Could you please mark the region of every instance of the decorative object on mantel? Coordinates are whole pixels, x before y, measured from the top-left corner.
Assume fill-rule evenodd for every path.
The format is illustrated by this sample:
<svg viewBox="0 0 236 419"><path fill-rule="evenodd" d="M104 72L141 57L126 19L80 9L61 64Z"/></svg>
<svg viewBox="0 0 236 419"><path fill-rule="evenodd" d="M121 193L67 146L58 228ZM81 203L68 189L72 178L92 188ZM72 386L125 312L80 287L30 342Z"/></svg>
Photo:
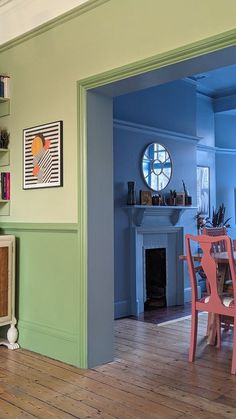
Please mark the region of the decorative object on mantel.
<svg viewBox="0 0 236 419"><path fill-rule="evenodd" d="M192 205L192 197L190 196L185 184L185 183L182 179L183 186L185 197L185 205Z"/></svg>
<svg viewBox="0 0 236 419"><path fill-rule="evenodd" d="M152 195L150 191L146 191L140 190L140 204L143 205L152 205Z"/></svg>
<svg viewBox="0 0 236 419"><path fill-rule="evenodd" d="M136 203L136 199L135 182L133 181L129 181L127 182L128 186L128 190L127 205L135 205Z"/></svg>
<svg viewBox="0 0 236 419"><path fill-rule="evenodd" d="M176 196L176 205L179 206L185 206L185 194L181 192L182 193L178 193L177 191Z"/></svg>
<svg viewBox="0 0 236 419"><path fill-rule="evenodd" d="M192 204L192 197L190 196L185 196L185 205L187 206L191 206Z"/></svg>
<svg viewBox="0 0 236 419"><path fill-rule="evenodd" d="M162 198L161 195L157 194L158 195L153 195L152 198L152 205L155 206L160 206L162 202Z"/></svg>
<svg viewBox="0 0 236 419"><path fill-rule="evenodd" d="M167 197L166 201L167 205L171 206L175 206L176 204L176 197L177 193L176 190L170 190L169 197Z"/></svg>

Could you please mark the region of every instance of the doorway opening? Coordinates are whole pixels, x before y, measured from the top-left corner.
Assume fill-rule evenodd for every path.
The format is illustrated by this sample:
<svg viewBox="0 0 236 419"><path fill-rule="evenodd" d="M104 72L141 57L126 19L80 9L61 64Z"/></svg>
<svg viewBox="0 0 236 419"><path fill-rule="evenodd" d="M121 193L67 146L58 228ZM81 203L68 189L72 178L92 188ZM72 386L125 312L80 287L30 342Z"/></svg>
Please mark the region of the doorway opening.
<svg viewBox="0 0 236 419"><path fill-rule="evenodd" d="M93 126L93 131L88 132L84 145L88 140L88 153L89 157L84 175L88 177L88 213L84 214L81 225L88 225L91 230L91 235L88 235L88 341L89 351L93 352L94 358L89 362L90 366L109 361L113 358L113 339L111 335L113 320L114 287L120 297L119 306L121 317L126 315L130 297L127 291L127 300L123 289L119 289L117 283L113 278L114 265L116 272L117 266L121 268L120 272L124 274L127 270L121 266L119 256L114 263L113 254L117 255L117 250L120 245L121 240L115 240L111 235L114 230L114 210L113 206L114 198L113 194L115 188L121 188L121 184L108 185L107 180L113 178L113 167L114 155L110 145L112 134L110 127L113 123L112 108L112 99L129 92L134 92L141 88L146 88L171 82L187 76L219 67L223 65L230 65L236 63L236 46L222 50L190 59L179 58L180 62L169 65L164 63L162 67L152 71L148 71L143 74L124 79L101 86L104 79L98 77L97 85L94 89L94 80L90 87L87 81L84 88L88 90L88 95L96 97L96 101L87 105L87 127ZM104 120L100 122L95 114L101 115L100 100L106 107L110 122ZM126 242L122 248L122 253L127 259L130 255L130 241ZM115 198L115 203L119 203L121 211L119 216L128 219L123 209L124 201ZM98 133L103 142L98 147L94 147L98 140ZM83 139L86 131L82 125L81 130ZM106 355L102 356L104 351L106 347ZM81 239L81 249L84 245ZM109 122L109 129L105 130ZM94 122L97 118L96 128ZM122 238L121 232L118 236ZM96 350L99 346L100 352Z"/></svg>

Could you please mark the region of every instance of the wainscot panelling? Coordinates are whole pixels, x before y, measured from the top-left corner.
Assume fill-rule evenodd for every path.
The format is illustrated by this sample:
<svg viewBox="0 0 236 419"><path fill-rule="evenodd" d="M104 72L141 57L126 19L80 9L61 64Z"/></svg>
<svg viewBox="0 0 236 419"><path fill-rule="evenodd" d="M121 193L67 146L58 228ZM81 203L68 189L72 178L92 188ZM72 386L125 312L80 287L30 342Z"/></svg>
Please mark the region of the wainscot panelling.
<svg viewBox="0 0 236 419"><path fill-rule="evenodd" d="M78 301L79 297L78 276L78 230L76 224L52 224L2 223L1 228L2 233L15 235L17 244L16 271L16 287L17 291L16 302L16 311L18 320L19 342L22 347L75 365L79 365L80 354L78 349L79 345L78 338Z"/></svg>

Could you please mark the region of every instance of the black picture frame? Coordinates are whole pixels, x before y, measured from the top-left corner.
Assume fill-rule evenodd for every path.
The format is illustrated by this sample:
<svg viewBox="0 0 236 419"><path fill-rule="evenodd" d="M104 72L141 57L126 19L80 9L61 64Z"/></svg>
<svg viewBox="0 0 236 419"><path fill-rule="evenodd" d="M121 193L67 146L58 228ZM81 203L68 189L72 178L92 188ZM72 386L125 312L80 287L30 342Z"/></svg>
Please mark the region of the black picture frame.
<svg viewBox="0 0 236 419"><path fill-rule="evenodd" d="M23 190L32 189L58 187L63 186L63 121L59 121L51 122L29 128L23 129Z"/></svg>

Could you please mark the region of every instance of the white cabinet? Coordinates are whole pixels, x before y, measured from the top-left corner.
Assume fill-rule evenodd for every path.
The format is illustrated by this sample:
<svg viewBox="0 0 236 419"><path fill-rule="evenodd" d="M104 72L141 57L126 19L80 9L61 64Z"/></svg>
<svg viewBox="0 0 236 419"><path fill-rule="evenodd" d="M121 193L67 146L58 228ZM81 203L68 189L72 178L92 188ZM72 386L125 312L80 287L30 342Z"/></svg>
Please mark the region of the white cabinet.
<svg viewBox="0 0 236 419"><path fill-rule="evenodd" d="M16 349L20 347L17 342L18 334L16 327L15 308L15 237L10 235L0 235L0 327L8 325L10 326L7 332L7 339L0 339L0 345L4 345L11 349Z"/></svg>

